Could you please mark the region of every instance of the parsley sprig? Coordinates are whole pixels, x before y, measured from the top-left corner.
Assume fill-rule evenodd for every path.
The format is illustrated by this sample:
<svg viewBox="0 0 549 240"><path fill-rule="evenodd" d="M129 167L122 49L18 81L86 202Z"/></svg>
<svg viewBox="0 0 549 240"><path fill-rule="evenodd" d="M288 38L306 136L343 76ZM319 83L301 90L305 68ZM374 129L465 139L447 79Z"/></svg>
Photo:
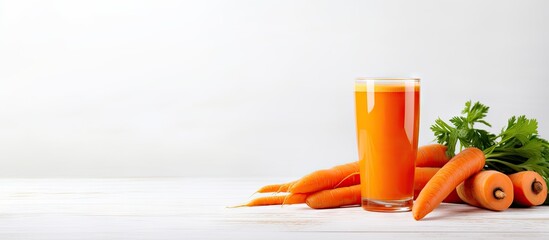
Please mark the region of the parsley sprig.
<svg viewBox="0 0 549 240"><path fill-rule="evenodd" d="M489 127L492 125L484 120L489 109L490 108L476 101L472 106L471 101L467 101L462 112L463 116L456 116L450 119L451 125L438 118L431 127L431 129L435 134L437 142L447 146L448 147L447 154L450 158L455 155L457 143L460 145L460 151L467 147L476 147L480 149L485 149L494 145L494 141L495 135L490 133L486 130L475 128L475 123L479 123Z"/></svg>
<svg viewBox="0 0 549 240"><path fill-rule="evenodd" d="M489 123L484 120L488 112L489 107L478 102L473 104L469 100L465 105L461 116L457 116L450 119L448 123L439 118L434 123L431 128L435 135L437 142L447 146L447 156L453 157L459 144L460 152L463 148L470 147L476 147L482 150L486 157L486 164L484 169L496 170L508 174L526 170L531 170L540 174L549 186L549 142L538 135L538 122L534 119L529 119L524 116L514 116L509 119L506 126L501 131L498 135L492 134L486 130L477 128L475 124L481 124L486 127L492 127ZM549 205L549 199L544 203Z"/></svg>

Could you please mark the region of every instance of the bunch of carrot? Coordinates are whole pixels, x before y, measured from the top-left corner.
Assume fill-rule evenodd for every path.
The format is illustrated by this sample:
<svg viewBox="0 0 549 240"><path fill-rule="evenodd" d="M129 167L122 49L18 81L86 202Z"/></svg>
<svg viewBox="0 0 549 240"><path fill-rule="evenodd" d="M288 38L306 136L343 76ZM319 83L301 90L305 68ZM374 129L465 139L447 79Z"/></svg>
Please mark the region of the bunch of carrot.
<svg viewBox="0 0 549 240"><path fill-rule="evenodd" d="M454 117L450 121L454 126L438 119L431 128L440 143L422 146L418 149L414 182L415 200L412 210L414 218L419 221L443 202L454 203L466 203L474 206L496 211L502 211L514 204L518 206L534 206L543 204L547 199L547 183L549 179L549 142L537 136L537 122L533 119L528 119L523 116L510 118L507 125L498 136L484 130L474 128L474 122L490 126L484 119L489 108L479 103L472 104L469 100L462 112L464 116ZM311 208L318 209L357 205L361 205L360 179L358 162L353 162L326 169L315 171L297 180L286 183L269 185L259 188L258 193L274 193L274 195L256 198L245 204L237 206L256 206L306 203ZM459 153L454 153L457 143L461 145Z"/></svg>
<svg viewBox="0 0 549 240"><path fill-rule="evenodd" d="M536 119L529 119L523 116L509 118L507 126L503 128L499 134L494 134L484 129L477 128L474 124L481 124L488 128L492 126L484 119L487 115L489 107L478 102L467 101L461 115L453 117L447 123L439 118L431 127L438 143L447 147L446 155L453 158L441 169L440 173L450 165L456 165L455 161L462 158L463 153L474 152L473 156L467 158L455 173L448 173L445 185L453 188L457 187L458 196L465 202L471 205L497 211L505 210L512 204L523 206L533 206L543 204L547 199L547 184L549 180L549 142L538 135L538 127ZM423 192L418 196L418 200L413 209L414 218L421 219L432 210L432 205L423 203L425 197L432 202L432 198L441 198L447 193L442 191L432 195ZM454 155L458 146L462 151L456 155ZM430 187L431 182L426 185L426 189ZM439 179L435 176L433 182ZM427 205L428 211L424 210Z"/></svg>
<svg viewBox="0 0 549 240"><path fill-rule="evenodd" d="M547 196L547 185L541 176L537 173L533 171L523 171L509 175L493 170L486 170L482 171L486 162L486 155L479 148L471 147L463 150L448 161L426 185L417 198L414 204L412 211L413 215L416 220L420 220L437 207L445 197L449 196L452 192L457 190L458 197L464 202L470 205L496 211L502 211L508 208L514 203L519 206L534 206L543 204Z"/></svg>
<svg viewBox="0 0 549 240"><path fill-rule="evenodd" d="M441 202L452 203L467 203L471 205L497 211L505 210L513 203L522 206L533 206L543 204L547 195L547 187L540 175L532 171L524 171L508 176L500 172L491 170L481 171L485 164L485 155L478 148L467 148L451 159L445 154L446 146L439 144L421 146L418 150L414 183L415 196L416 200L413 209L414 218L420 219L436 208ZM361 205L359 169L358 162L351 162L328 169L317 170L297 180L285 183L267 185L260 188L257 193L274 193L274 195L255 198L247 203L235 207L295 204L305 203L313 209L321 209Z"/></svg>

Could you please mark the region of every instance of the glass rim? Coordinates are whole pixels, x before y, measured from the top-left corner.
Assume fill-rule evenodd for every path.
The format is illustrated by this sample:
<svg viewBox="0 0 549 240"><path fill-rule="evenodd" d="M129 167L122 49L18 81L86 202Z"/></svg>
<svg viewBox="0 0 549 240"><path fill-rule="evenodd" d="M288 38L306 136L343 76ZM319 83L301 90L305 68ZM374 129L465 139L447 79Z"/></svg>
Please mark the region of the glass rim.
<svg viewBox="0 0 549 240"><path fill-rule="evenodd" d="M420 80L420 78L401 78L383 77L359 77L354 80L356 81L361 81L372 80L389 81L401 81L405 80L410 81L415 81L419 82Z"/></svg>

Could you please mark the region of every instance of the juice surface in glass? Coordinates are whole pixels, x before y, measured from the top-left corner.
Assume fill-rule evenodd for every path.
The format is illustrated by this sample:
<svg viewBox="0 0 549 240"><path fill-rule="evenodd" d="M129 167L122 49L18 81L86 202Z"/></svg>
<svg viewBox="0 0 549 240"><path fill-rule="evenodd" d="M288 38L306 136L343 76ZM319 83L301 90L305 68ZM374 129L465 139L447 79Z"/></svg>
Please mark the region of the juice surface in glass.
<svg viewBox="0 0 549 240"><path fill-rule="evenodd" d="M355 89L356 111L358 146L361 184L362 206L365 210L394 212L395 211L408 211L412 208L414 189L414 179L415 161L417 152L419 121L419 79L356 79Z"/></svg>

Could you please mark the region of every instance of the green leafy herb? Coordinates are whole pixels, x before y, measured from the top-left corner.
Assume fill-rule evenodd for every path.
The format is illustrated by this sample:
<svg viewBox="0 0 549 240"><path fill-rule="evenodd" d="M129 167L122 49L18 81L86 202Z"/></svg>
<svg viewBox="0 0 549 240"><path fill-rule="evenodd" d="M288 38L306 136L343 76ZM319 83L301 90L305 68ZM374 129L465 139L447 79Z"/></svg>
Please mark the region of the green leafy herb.
<svg viewBox="0 0 549 240"><path fill-rule="evenodd" d="M549 186L549 142L538 135L538 122L534 119L529 119L524 116L512 117L508 120L507 126L503 128L498 136L485 130L476 128L474 123L478 123L491 127L484 119L490 108L478 102L472 105L470 100L465 105L462 115L451 118L449 124L438 118L431 127L436 137L437 142L448 147L447 155L453 158L458 142L460 146L460 150L467 147L476 147L484 151L486 159L486 164L485 169L496 170L508 174L526 170L534 171L540 174ZM549 204L549 199L544 204Z"/></svg>
<svg viewBox="0 0 549 240"><path fill-rule="evenodd" d="M450 119L451 125L438 118L435 122L435 124L431 126L431 129L435 134L437 142L448 146L447 153L448 157L454 157L458 141L460 145L460 150L467 147L476 147L482 149L486 149L494 144L493 140L495 135L488 132L486 130L475 128L475 123L479 123L489 127L492 126L484 120L489 109L490 108L478 102L471 105L471 101L466 102L465 107L462 111L463 116L457 116Z"/></svg>

